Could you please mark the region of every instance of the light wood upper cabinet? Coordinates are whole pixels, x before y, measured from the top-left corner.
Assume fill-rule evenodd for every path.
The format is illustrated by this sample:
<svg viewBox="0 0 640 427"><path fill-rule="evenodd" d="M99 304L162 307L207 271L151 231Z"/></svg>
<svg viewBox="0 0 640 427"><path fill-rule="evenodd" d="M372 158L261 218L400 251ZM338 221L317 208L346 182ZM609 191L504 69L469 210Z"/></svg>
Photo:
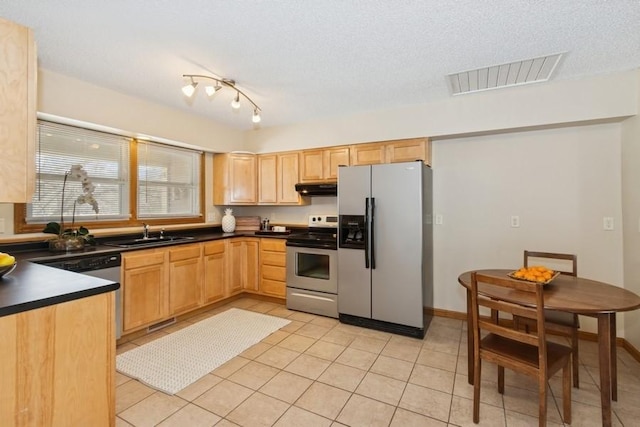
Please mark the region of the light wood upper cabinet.
<svg viewBox="0 0 640 427"><path fill-rule="evenodd" d="M145 250L143 251L127 252L122 254L122 272L123 278L122 289L123 311L123 329L125 333L152 324L165 318L169 312L167 297L167 286L168 276L166 267L164 250Z"/></svg>
<svg viewBox="0 0 640 427"><path fill-rule="evenodd" d="M203 281L202 270L202 244L190 244L188 245L181 245L168 249L169 265L169 315L178 315L197 308L202 304L202 285Z"/></svg>
<svg viewBox="0 0 640 427"><path fill-rule="evenodd" d="M37 72L36 49L32 31L28 28L0 18L0 110L0 149L2 153L0 160L0 202L25 203L30 202L35 188L36 104L37 99L36 78Z"/></svg>
<svg viewBox="0 0 640 427"><path fill-rule="evenodd" d="M277 154L277 176L276 180L277 184L277 202L280 204L302 204L300 194L295 190L295 186L298 182L299 176L299 156L298 152Z"/></svg>
<svg viewBox="0 0 640 427"><path fill-rule="evenodd" d="M385 145L381 143L370 143L366 144L360 144L349 146L350 156L350 164L355 166L360 165L364 165L381 164L386 163L386 152Z"/></svg>
<svg viewBox="0 0 640 427"><path fill-rule="evenodd" d="M430 141L428 138L417 138L413 139L403 140L391 142L386 144L386 158L388 163L394 163L420 160L430 165L431 164Z"/></svg>
<svg viewBox="0 0 640 427"><path fill-rule="evenodd" d="M277 179L277 154L266 154L264 155L259 155L257 160L258 164L258 203L263 204L276 204L278 200L277 197L277 190L278 186Z"/></svg>
<svg viewBox="0 0 640 427"><path fill-rule="evenodd" d="M203 303L206 304L219 300L227 296L227 271L226 240L217 240L219 241L208 242L203 244L203 264L204 272L203 295Z"/></svg>
<svg viewBox="0 0 640 427"><path fill-rule="evenodd" d="M298 151L290 152L267 154L257 156L258 168L258 204L278 205L301 205L308 204L307 198L303 198L295 191L295 185L298 181L299 176L299 162Z"/></svg>
<svg viewBox="0 0 640 427"><path fill-rule="evenodd" d="M373 143L359 144L350 146L350 153L351 165L366 165L403 162L420 160L429 165L431 164L430 141L427 137L392 141L385 141Z"/></svg>
<svg viewBox="0 0 640 427"><path fill-rule="evenodd" d="M337 147L335 148L327 149L323 150L323 175L325 180L334 181L338 179L338 166L350 166L350 151L349 147Z"/></svg>
<svg viewBox="0 0 640 427"><path fill-rule="evenodd" d="M214 193L213 202L217 205L241 205L245 204L249 205L257 203L257 160L254 154L227 153L214 155Z"/></svg>
<svg viewBox="0 0 640 427"><path fill-rule="evenodd" d="M311 150L305 150L300 153L300 182L337 181L337 171L339 165L350 165L349 152L349 147L334 147L334 148Z"/></svg>

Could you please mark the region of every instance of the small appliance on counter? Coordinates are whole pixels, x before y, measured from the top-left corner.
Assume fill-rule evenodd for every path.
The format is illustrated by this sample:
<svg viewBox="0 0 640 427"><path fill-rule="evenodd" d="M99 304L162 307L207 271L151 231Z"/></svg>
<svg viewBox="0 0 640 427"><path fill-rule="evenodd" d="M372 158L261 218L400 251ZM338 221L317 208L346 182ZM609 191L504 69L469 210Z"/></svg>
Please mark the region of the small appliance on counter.
<svg viewBox="0 0 640 427"><path fill-rule="evenodd" d="M338 217L334 215L309 215L308 220L308 231L289 235L286 243L287 247L286 264L287 294L286 304L289 309L312 313L337 318L338 314L337 287L338 283L337 274L337 235Z"/></svg>

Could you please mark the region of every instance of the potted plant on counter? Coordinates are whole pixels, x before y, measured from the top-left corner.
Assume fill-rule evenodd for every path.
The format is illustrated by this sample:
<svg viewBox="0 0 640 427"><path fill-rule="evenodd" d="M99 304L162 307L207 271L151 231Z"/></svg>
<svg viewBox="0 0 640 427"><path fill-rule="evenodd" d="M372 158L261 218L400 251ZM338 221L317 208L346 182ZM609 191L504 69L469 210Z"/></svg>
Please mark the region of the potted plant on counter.
<svg viewBox="0 0 640 427"><path fill-rule="evenodd" d="M70 170L65 173L62 190L60 222L49 222L43 230L44 233L57 234L56 238L49 240L49 249L55 251L63 251L78 250L84 248L85 244L95 244L94 237L85 226L75 227L75 218L76 206L79 204L90 204L97 215L99 211L99 206L93 194L95 189L82 165L73 165ZM71 227L66 229L64 219L65 191L68 178L72 178L80 180L82 187L82 194L74 200Z"/></svg>

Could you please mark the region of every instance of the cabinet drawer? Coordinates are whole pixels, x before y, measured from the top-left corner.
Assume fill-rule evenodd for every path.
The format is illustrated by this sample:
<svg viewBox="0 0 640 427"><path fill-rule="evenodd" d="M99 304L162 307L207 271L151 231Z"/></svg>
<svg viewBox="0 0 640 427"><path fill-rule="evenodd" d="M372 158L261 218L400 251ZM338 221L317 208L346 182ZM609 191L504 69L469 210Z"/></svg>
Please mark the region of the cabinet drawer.
<svg viewBox="0 0 640 427"><path fill-rule="evenodd" d="M262 251L260 258L263 265L267 265L285 267L286 263L286 254L279 252L272 252Z"/></svg>
<svg viewBox="0 0 640 427"><path fill-rule="evenodd" d="M263 265L262 268L261 275L264 279L268 279L282 281L286 281L286 268L284 267L273 266L267 265Z"/></svg>
<svg viewBox="0 0 640 427"><path fill-rule="evenodd" d="M269 251L282 252L286 252L286 239L265 238L261 238L261 246L262 250Z"/></svg>
<svg viewBox="0 0 640 427"><path fill-rule="evenodd" d="M206 243L204 245L204 254L206 255L210 255L224 253L225 249L225 241L223 240L219 240L221 241L217 241Z"/></svg>
<svg viewBox="0 0 640 427"><path fill-rule="evenodd" d="M194 245L186 245L175 248L169 249L169 256L170 262L174 262L192 258L196 258L200 257L201 247L199 243Z"/></svg>
<svg viewBox="0 0 640 427"><path fill-rule="evenodd" d="M148 266L164 263L164 251L159 252L154 250L149 250L147 251L142 251L133 253L123 254L122 259L123 269L129 269L138 268Z"/></svg>
<svg viewBox="0 0 640 427"><path fill-rule="evenodd" d="M266 279L262 279L260 286L260 291L265 294L284 297L286 293L286 286L285 282L270 280Z"/></svg>

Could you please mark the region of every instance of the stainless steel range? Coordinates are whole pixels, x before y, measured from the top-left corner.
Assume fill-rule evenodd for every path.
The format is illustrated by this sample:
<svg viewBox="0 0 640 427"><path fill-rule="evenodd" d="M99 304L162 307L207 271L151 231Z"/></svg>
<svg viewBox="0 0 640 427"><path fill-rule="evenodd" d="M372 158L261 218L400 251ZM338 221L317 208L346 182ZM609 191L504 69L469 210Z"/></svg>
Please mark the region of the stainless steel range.
<svg viewBox="0 0 640 427"><path fill-rule="evenodd" d="M337 298L337 229L338 219L337 215L310 215L308 219L308 232L292 234L287 238L287 275L287 308L336 318L338 317Z"/></svg>

